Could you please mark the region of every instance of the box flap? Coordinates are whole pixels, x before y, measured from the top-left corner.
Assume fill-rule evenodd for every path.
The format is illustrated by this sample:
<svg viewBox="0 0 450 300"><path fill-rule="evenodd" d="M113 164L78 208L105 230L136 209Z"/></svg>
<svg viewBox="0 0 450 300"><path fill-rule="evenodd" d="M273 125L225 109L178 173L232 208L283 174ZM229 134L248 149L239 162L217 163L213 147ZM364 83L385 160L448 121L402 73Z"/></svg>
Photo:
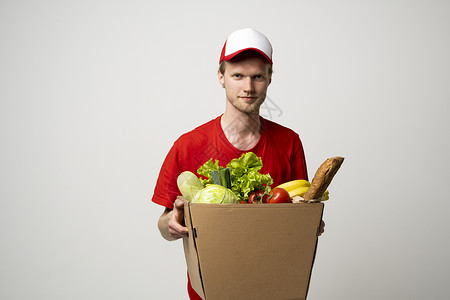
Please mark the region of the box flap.
<svg viewBox="0 0 450 300"><path fill-rule="evenodd" d="M305 204L261 204L257 205L235 204L207 204L189 203L187 218L192 232L189 236L188 252L186 253L189 273L196 286L191 282L194 289L205 299L306 299L317 243L317 234L323 210L323 203ZM192 252L195 247L197 258Z"/></svg>
<svg viewBox="0 0 450 300"><path fill-rule="evenodd" d="M183 198L184 204L185 225L188 229L188 236L183 238L183 244L186 262L189 274L189 277L192 287L202 299L205 299L201 277L198 261L197 251L192 227L189 206L189 202Z"/></svg>

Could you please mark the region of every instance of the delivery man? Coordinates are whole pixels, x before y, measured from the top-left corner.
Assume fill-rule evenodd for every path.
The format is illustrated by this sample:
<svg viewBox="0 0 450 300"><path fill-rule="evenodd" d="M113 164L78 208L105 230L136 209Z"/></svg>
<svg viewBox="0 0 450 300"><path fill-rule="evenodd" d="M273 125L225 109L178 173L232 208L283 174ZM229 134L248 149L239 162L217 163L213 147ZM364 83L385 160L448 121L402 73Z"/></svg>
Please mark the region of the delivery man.
<svg viewBox="0 0 450 300"><path fill-rule="evenodd" d="M166 157L161 168L152 199L156 203L164 206L164 211L158 221L158 227L163 237L167 240L175 240L187 236L187 228L183 226L183 202L176 198L180 193L177 186L177 176L184 171L190 171L195 174L198 168L210 159L217 160L223 167L231 160L239 157L243 154L250 151L261 157L263 165L261 173L269 173L273 179L273 186L295 179L308 179L305 157L299 135L292 130L260 116L260 108L266 98L267 91L272 79L272 46L266 36L250 27L233 32L227 39L223 47L219 60L218 79L225 91L226 105L224 113L208 122L183 135L176 140ZM201 299L192 288L188 276L188 292L191 299ZM319 234L324 232L324 223L322 221Z"/></svg>

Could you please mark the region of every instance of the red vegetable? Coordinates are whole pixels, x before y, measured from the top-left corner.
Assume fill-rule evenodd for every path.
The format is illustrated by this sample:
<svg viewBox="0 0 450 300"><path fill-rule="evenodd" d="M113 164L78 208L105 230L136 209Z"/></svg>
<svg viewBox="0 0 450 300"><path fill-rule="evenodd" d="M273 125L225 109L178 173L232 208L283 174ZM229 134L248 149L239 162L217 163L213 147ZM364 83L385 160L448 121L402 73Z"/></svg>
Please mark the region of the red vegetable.
<svg viewBox="0 0 450 300"><path fill-rule="evenodd" d="M270 192L271 196L268 200L267 203L291 203L291 200L289 194L285 189L281 188L275 188Z"/></svg>
<svg viewBox="0 0 450 300"><path fill-rule="evenodd" d="M291 200L289 194L285 189L281 188L275 188L268 193L263 190L257 190L255 191L251 194L250 195L248 199L248 203L253 203L251 204L260 203L291 203Z"/></svg>
<svg viewBox="0 0 450 300"><path fill-rule="evenodd" d="M263 190L257 190L250 194L250 195L248 199L248 203L253 203L251 204L260 203L267 203L267 201L270 196L271 195L267 193Z"/></svg>

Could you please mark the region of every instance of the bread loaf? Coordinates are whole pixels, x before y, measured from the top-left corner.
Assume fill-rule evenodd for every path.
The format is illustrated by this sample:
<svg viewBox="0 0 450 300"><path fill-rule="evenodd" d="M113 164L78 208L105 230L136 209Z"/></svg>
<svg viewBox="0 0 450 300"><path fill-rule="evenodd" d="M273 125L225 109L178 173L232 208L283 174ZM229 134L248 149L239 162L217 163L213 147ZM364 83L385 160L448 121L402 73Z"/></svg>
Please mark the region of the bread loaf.
<svg viewBox="0 0 450 300"><path fill-rule="evenodd" d="M337 156L339 157L335 157L329 158L325 161L324 161L315 174L310 186L306 193L302 196L306 200L310 200L319 199L323 194L328 187L332 180L334 176L339 169L345 158Z"/></svg>

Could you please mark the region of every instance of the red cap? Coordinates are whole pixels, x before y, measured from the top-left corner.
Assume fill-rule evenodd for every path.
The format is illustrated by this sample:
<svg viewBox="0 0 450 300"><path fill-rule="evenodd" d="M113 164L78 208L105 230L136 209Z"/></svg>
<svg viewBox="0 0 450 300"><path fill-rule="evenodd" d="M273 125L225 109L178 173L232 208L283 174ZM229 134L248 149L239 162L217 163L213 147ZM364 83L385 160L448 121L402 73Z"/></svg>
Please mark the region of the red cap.
<svg viewBox="0 0 450 300"><path fill-rule="evenodd" d="M226 61L230 60L238 54L244 51L254 51L260 53L264 57L265 57L270 64L273 64L272 59L272 48L271 44L265 35L251 28L245 28L231 33L225 42L224 46L223 46L219 62Z"/></svg>

